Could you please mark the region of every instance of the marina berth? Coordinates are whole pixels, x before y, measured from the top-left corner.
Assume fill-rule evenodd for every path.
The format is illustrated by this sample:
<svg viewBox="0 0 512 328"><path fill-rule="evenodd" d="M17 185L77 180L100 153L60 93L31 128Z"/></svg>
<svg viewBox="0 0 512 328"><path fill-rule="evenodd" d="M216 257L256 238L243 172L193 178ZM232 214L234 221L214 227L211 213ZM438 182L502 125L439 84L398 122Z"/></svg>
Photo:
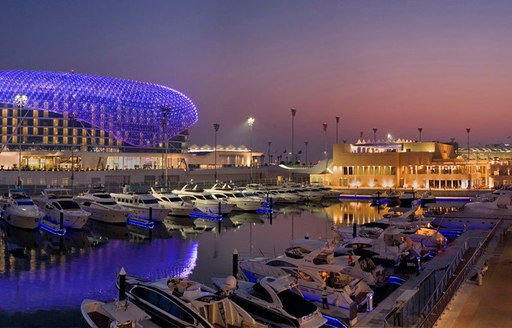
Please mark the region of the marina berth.
<svg viewBox="0 0 512 328"><path fill-rule="evenodd" d="M205 191L210 193L216 200L224 200L228 203L234 206L234 211L238 211L255 212L263 206L264 201L260 197L244 195L241 191L237 190L232 186L228 184L216 183L209 189L205 189Z"/></svg>
<svg viewBox="0 0 512 328"><path fill-rule="evenodd" d="M215 327L236 328L236 327L255 328L264 328L268 326L259 323L246 311L241 307L231 300L225 295L218 293L213 289L205 285L185 278L175 277L163 278L152 281L148 281L140 278L130 277L129 281L138 281L158 288L161 290L178 297L187 303L194 309L204 318Z"/></svg>
<svg viewBox="0 0 512 328"><path fill-rule="evenodd" d="M178 296L171 292L167 286L163 287L158 284L154 285L149 282L141 280L137 278L127 277L126 284L126 295L130 301L151 315L152 320L163 327L170 327L183 328L187 327L210 328L215 328L210 323L185 301ZM121 288L118 278L117 287Z"/></svg>
<svg viewBox="0 0 512 328"><path fill-rule="evenodd" d="M76 201L74 201L69 189L63 188L48 188L43 190L42 194L39 201L41 205L40 207L43 213L41 220L54 225L60 225L61 217L62 217L62 228L71 229L82 229L87 222L91 214L91 213L82 209Z"/></svg>
<svg viewBox="0 0 512 328"><path fill-rule="evenodd" d="M194 211L195 207L193 204L185 201L178 196L172 193L164 193L156 191L154 188L151 188L151 194L157 199L159 203L163 205L165 208L170 209L169 215L176 216L188 216Z"/></svg>
<svg viewBox="0 0 512 328"><path fill-rule="evenodd" d="M25 190L19 188L17 189L10 189L8 193L0 199L1 217L9 224L17 228L33 230L38 228L39 222L40 210L30 197L26 194Z"/></svg>
<svg viewBox="0 0 512 328"><path fill-rule="evenodd" d="M157 222L162 222L170 212L170 209L165 208L163 205L159 204L158 199L149 193L144 191L131 191L129 186L125 186L123 189L123 193L111 193L111 196L121 205L132 211L133 215L140 219Z"/></svg>
<svg viewBox="0 0 512 328"><path fill-rule="evenodd" d="M222 293L229 296L229 298L243 308L259 321L274 327L293 327L314 328L323 326L327 321L322 315L316 305L306 300L294 282L287 277L265 277L256 283L238 280L232 276L225 278L212 278L214 285Z"/></svg>
<svg viewBox="0 0 512 328"><path fill-rule="evenodd" d="M176 189L171 192L176 195L177 195L184 201L192 203L199 210L207 215L213 216L218 215L227 215L232 212L235 206L222 199L220 200L215 199L211 194L198 186L197 184L190 183L185 185L180 189Z"/></svg>
<svg viewBox="0 0 512 328"><path fill-rule="evenodd" d="M118 204L114 197L103 191L88 191L74 197L74 199L80 206L84 210L91 213L91 219L112 224L125 224L129 215L132 211L128 208L122 205Z"/></svg>

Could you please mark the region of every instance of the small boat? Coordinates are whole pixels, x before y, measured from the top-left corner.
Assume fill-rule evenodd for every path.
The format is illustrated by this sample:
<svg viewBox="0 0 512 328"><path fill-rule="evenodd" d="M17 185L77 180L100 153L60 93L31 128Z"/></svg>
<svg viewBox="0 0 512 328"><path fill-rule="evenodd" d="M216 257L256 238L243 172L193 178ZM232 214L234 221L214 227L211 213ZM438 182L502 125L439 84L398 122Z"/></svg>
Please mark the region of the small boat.
<svg viewBox="0 0 512 328"><path fill-rule="evenodd" d="M298 327L311 328L320 327L328 321L322 315L316 305L306 300L294 282L292 282L289 276L281 277L265 277L256 283L237 280L234 276L230 276L225 279L219 278L212 278L214 285L224 294L251 314L258 320L266 324L279 327Z"/></svg>
<svg viewBox="0 0 512 328"><path fill-rule="evenodd" d="M34 203L30 197L21 189L11 189L7 195L1 201L1 217L9 224L15 227L25 229L33 230L38 228L40 212L38 207Z"/></svg>
<svg viewBox="0 0 512 328"><path fill-rule="evenodd" d="M150 321L150 316L144 311L135 305L128 301L116 301L108 303L89 299L84 299L81 304L81 313L90 328L142 328L149 327L153 328L158 326Z"/></svg>
<svg viewBox="0 0 512 328"><path fill-rule="evenodd" d="M431 191L428 191L424 193L421 198L421 202L423 205L426 204L432 203L436 203L436 198Z"/></svg>

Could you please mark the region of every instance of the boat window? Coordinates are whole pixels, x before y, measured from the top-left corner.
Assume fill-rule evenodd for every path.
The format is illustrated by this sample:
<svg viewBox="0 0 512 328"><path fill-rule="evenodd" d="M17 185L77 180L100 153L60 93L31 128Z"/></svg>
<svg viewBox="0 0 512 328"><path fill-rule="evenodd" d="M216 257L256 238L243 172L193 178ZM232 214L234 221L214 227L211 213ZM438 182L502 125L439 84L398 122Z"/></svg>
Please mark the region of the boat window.
<svg viewBox="0 0 512 328"><path fill-rule="evenodd" d="M246 197L241 193L234 193L235 198L236 197L243 198Z"/></svg>
<svg viewBox="0 0 512 328"><path fill-rule="evenodd" d="M337 272L329 272L328 277L326 281L326 285L329 287L336 289L340 289L350 283L353 278L351 276Z"/></svg>
<svg viewBox="0 0 512 328"><path fill-rule="evenodd" d="M277 295L281 302L285 311L294 317L300 318L306 316L315 312L317 308L316 305L304 299L304 297L295 293L291 290L285 290L277 294Z"/></svg>
<svg viewBox="0 0 512 328"><path fill-rule="evenodd" d="M166 197L161 197L160 199L164 201L169 202L170 200Z"/></svg>
<svg viewBox="0 0 512 328"><path fill-rule="evenodd" d="M180 202L183 200L178 197L171 197L167 199L171 202Z"/></svg>
<svg viewBox="0 0 512 328"><path fill-rule="evenodd" d="M285 261L279 260L272 260L267 263L267 265L276 267L280 267L284 266L289 267L297 267L296 265L289 263Z"/></svg>
<svg viewBox="0 0 512 328"><path fill-rule="evenodd" d="M142 202L145 204L158 204L158 200L156 199L144 199Z"/></svg>
<svg viewBox="0 0 512 328"><path fill-rule="evenodd" d="M253 290L249 293L253 296L260 299L265 301L269 303L273 303L271 302L273 301L271 296L265 288L258 283L257 283L253 286Z"/></svg>
<svg viewBox="0 0 512 328"><path fill-rule="evenodd" d="M116 202L112 201L98 201L98 204L107 205L116 205Z"/></svg>
<svg viewBox="0 0 512 328"><path fill-rule="evenodd" d="M204 197L205 199L214 200L213 196L211 195L204 195Z"/></svg>
<svg viewBox="0 0 512 328"><path fill-rule="evenodd" d="M132 291L135 295L147 301L156 307L164 311L181 320L194 324L195 320L186 310L182 308L171 299L165 296L154 291L143 288L136 288Z"/></svg>
<svg viewBox="0 0 512 328"><path fill-rule="evenodd" d="M91 202L85 202L81 205L86 206L91 206Z"/></svg>
<svg viewBox="0 0 512 328"><path fill-rule="evenodd" d="M95 197L99 198L108 199L106 198L111 198L111 195L109 194L94 194Z"/></svg>
<svg viewBox="0 0 512 328"><path fill-rule="evenodd" d="M299 279L301 279L308 282L314 282L314 279L308 274L304 272L299 270L298 273Z"/></svg>
<svg viewBox="0 0 512 328"><path fill-rule="evenodd" d="M35 204L30 200L19 200L16 202L18 205L19 206L30 206Z"/></svg>
<svg viewBox="0 0 512 328"><path fill-rule="evenodd" d="M80 209L79 205L75 202L71 200L61 200L63 201L59 201L59 204L63 207L61 208L65 210L74 209Z"/></svg>
<svg viewBox="0 0 512 328"><path fill-rule="evenodd" d="M59 203L55 202L51 203L53 204L53 206L59 210L62 210L62 208Z"/></svg>

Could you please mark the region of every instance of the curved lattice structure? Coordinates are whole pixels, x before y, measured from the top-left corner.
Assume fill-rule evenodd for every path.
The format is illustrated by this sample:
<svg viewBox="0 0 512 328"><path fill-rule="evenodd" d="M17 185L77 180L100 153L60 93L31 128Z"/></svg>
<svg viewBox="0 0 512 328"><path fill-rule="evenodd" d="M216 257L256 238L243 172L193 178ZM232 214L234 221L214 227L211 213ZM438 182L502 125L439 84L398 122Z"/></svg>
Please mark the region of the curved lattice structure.
<svg viewBox="0 0 512 328"><path fill-rule="evenodd" d="M46 110L67 116L75 120L85 122L96 128L103 130L110 134L113 138L131 145L143 147L153 147L189 128L196 123L198 118L195 106L189 98L177 91L167 87L149 83L71 73L24 71L0 71L0 103L19 105L19 95L27 95L22 108Z"/></svg>

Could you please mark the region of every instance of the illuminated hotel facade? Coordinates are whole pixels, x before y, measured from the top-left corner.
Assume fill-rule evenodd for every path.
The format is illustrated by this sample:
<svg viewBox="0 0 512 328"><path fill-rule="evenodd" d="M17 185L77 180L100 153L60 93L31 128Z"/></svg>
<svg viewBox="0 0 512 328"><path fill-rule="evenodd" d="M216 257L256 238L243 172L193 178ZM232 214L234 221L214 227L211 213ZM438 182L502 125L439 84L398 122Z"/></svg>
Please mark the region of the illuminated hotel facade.
<svg viewBox="0 0 512 328"><path fill-rule="evenodd" d="M217 146L216 152L211 146L188 148L188 129L198 121L197 109L189 98L177 91L164 86L148 83L72 73L21 71L0 71L0 117L2 124L0 159L0 169L5 171L0 180L0 184L13 184L10 174L22 168L21 180L24 185L72 185L77 176L49 172L111 172L106 175L97 174L75 182L85 184L110 183L129 183L135 181L152 183L164 178L160 171L182 171L191 168L214 169L213 162L219 167L250 166L252 157L254 166L258 165L258 158L263 153L253 152L245 147ZM119 170L137 170L145 173L113 173ZM39 175L34 172L48 172Z"/></svg>
<svg viewBox="0 0 512 328"><path fill-rule="evenodd" d="M418 142L407 140L395 140L390 139L373 141L359 140L354 144L334 144L333 149L333 159L328 178L330 184L346 188L374 188L379 189L402 188L427 189L469 189L490 188L501 184L504 180L498 178L492 168L493 163L488 158L484 159L480 156L468 161L466 150L457 151L456 145L448 143L434 142ZM478 150L474 150L473 157Z"/></svg>

